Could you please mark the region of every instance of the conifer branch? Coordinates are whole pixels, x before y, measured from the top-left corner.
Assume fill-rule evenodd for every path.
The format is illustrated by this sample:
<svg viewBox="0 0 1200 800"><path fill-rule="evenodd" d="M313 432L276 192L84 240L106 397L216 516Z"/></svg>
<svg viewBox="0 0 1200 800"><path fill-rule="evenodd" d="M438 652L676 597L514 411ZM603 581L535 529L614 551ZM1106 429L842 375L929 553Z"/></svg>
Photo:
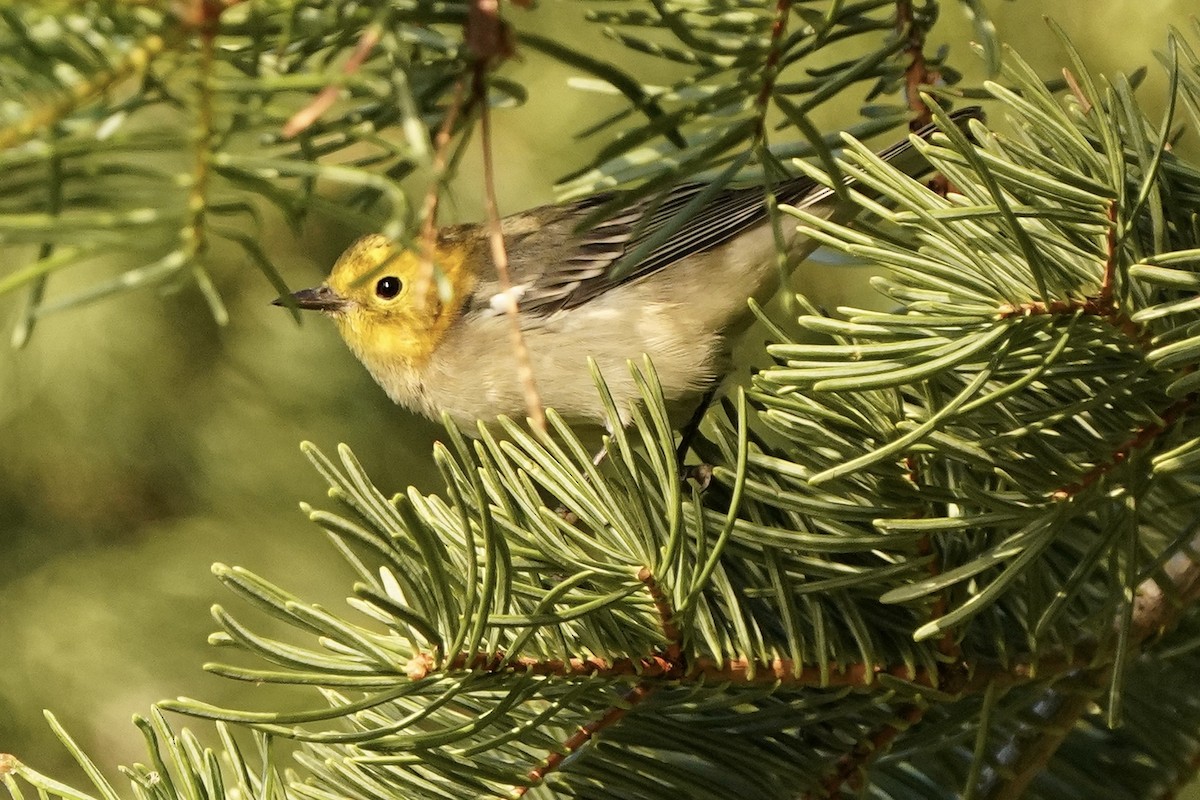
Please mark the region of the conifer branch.
<svg viewBox="0 0 1200 800"><path fill-rule="evenodd" d="M1133 432L1132 436L1120 444L1110 455L1107 461L1098 464L1087 471L1076 481L1069 485L1055 490L1051 493L1051 497L1058 502L1067 500L1099 482L1139 452L1148 448L1179 423L1195 407L1195 397L1190 396L1175 402L1159 415L1160 421L1145 426Z"/></svg>
<svg viewBox="0 0 1200 800"><path fill-rule="evenodd" d="M21 119L0 128L0 151L12 148L38 135L120 82L145 70L152 60L168 49L167 39L159 34L149 34L134 45L107 69L96 73L73 84L58 98L34 108Z"/></svg>
<svg viewBox="0 0 1200 800"><path fill-rule="evenodd" d="M1006 763L997 767L998 778L982 796L990 800L1017 800L1024 796L1029 785L1043 770L1081 719L1093 708L1097 697L1107 688L1118 659L1134 658L1147 640L1167 632L1200 598L1200 533L1186 544L1161 567L1161 576L1144 579L1134 592L1131 619L1129 652L1115 653L1102 665L1071 671L1053 685L1054 701L1039 703L1043 709L1031 725L1034 735L1024 728L996 752L1005 753Z"/></svg>
<svg viewBox="0 0 1200 800"><path fill-rule="evenodd" d="M896 738L920 722L929 707L926 702L912 702L899 705L891 721L871 731L870 735L857 743L852 750L838 759L829 775L822 781L820 793L811 792L803 796L807 800L819 800L836 796L844 784L859 792L865 784L866 770L879 756L884 755Z"/></svg>
<svg viewBox="0 0 1200 800"><path fill-rule="evenodd" d="M542 764L530 770L527 777L530 782L527 786L517 787L515 794L520 797L549 774L562 765L566 757L576 752L603 730L615 725L632 710L647 699L656 691L660 684L643 679L623 694L621 704L610 707L594 720L582 726L562 744L559 751L551 754ZM662 592L649 569L644 567L639 571L638 578L646 587L658 614L667 645L662 657L654 657L655 666L666 666L663 677L673 679L686 670L686 665L682 659L682 645L680 632L675 622L675 614L668 599Z"/></svg>
<svg viewBox="0 0 1200 800"><path fill-rule="evenodd" d="M661 680L671 684L708 685L715 681L746 687L778 686L785 689L881 687L880 678L893 678L913 687L935 689L950 694L974 694L983 691L990 682L1006 687L1049 680L1097 664L1102 657L1088 641L1080 641L1069 655L1051 654L1013 659L1012 664L962 661L946 665L940 673L906 665L867 665L862 663L815 665L802 665L783 658L763 663L734 658L723 662L698 657L685 666L664 655L609 659L593 657L562 660L528 656L512 657L505 654L460 654L439 665L434 654L419 654L407 662L404 672L409 681L420 681L440 673L453 674L464 672L498 675L524 675L570 679L591 676L608 679L634 678L644 681ZM264 680L248 671L242 677L248 681Z"/></svg>
<svg viewBox="0 0 1200 800"><path fill-rule="evenodd" d="M638 683L622 696L622 705L610 707L599 718L580 727L572 736L562 743L560 751L553 753L540 765L530 770L527 775L528 785L516 787L515 796L522 797L532 788L545 779L547 775L561 766L567 757L577 752L602 731L617 724L631 711L653 694L656 687L646 683Z"/></svg>

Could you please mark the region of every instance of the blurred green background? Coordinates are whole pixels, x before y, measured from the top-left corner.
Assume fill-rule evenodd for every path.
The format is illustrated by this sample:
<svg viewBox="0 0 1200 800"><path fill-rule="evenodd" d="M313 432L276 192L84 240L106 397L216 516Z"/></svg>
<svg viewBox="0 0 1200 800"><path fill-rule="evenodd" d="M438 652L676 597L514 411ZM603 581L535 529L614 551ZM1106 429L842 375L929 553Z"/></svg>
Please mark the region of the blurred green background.
<svg viewBox="0 0 1200 800"><path fill-rule="evenodd" d="M321 318L299 325L269 302L275 294L257 271L233 251L211 271L230 307L231 322L220 329L194 290L166 296L150 291L128 294L42 321L25 350L0 349L0 750L56 777L76 782L80 776L40 716L48 707L107 772L115 777L115 764L144 759L143 744L128 720L160 698L186 695L254 709L312 701L207 676L199 666L222 655L205 645L211 603L233 600L209 574L214 561L244 566L305 597L341 609L352 579L320 532L296 508L301 499L322 506L325 485L297 449L306 438L329 452L340 441L350 445L384 492L439 489L428 454L440 428L392 406ZM1151 110L1159 109L1166 82L1151 53L1163 47L1169 24L1185 27L1196 6L1188 0L1146 0L1139 2L987 2L1002 37L1048 78L1057 77L1067 59L1041 15L1061 22L1095 70L1110 73L1147 64L1152 72L1139 97ZM498 183L502 214L551 200L553 179L579 166L601 142L578 142L571 135L605 114L605 99L568 88L569 71L527 51L504 71L530 89L528 105L496 114ZM298 241L284 228L268 232L265 242L295 288L316 284L354 234L314 218ZM582 21L582 6L548 1L531 13L509 8L512 22L551 35L567 30L594 38L593 52L651 70L660 62L632 57ZM826 307L869 302L864 270L810 265L800 275L804 290ZM970 26L955 0L946 0L930 46L946 43L971 84L982 78L979 60L969 52ZM478 219L481 193L477 151L464 162L441 221ZM18 302L0 297L0 327L9 330ZM61 289L88 277L67 274L50 281ZM991 108L992 119L1002 126L1002 110ZM860 98L847 98L847 115Z"/></svg>

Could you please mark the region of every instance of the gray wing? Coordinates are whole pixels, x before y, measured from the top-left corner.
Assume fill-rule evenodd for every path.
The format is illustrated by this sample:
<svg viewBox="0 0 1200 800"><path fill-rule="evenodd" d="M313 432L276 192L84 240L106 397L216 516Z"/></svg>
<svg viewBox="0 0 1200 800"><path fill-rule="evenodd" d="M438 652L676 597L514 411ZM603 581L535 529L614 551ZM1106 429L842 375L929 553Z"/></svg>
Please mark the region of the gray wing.
<svg viewBox="0 0 1200 800"><path fill-rule="evenodd" d="M526 284L519 302L523 312L544 315L582 305L616 286L649 275L689 255L705 252L725 243L768 219L762 187L723 190L687 218L666 240L650 249L631 271L615 279L610 276L612 266L674 222L692 200L706 188L706 184L682 184L661 197L640 201L587 229L577 230L578 223L597 207L614 198L612 194L595 196L561 208L537 230L507 238L514 282ZM833 194L808 178L795 178L777 187L778 202L796 205L818 201Z"/></svg>
<svg viewBox="0 0 1200 800"><path fill-rule="evenodd" d="M724 188L681 222L677 217L708 185L693 183L679 185L660 196L639 201L582 231L577 229L588 214L617 196L613 193L595 196L563 206L547 206L516 217L506 236L514 284L525 286L519 302L523 312L544 315L582 305L616 286L649 275L689 255L710 251L768 219L762 187ZM774 187L779 203L802 207L823 202L835 194L805 176L788 180ZM930 169L907 138L878 154L907 173L919 174ZM611 277L611 267L627 254L633 252L670 224L679 226L671 235L645 253L634 268L618 278ZM977 106L953 112L955 123L965 128L968 121L983 116ZM915 132L918 137L927 139L938 129L933 124ZM527 222L514 222L522 216Z"/></svg>

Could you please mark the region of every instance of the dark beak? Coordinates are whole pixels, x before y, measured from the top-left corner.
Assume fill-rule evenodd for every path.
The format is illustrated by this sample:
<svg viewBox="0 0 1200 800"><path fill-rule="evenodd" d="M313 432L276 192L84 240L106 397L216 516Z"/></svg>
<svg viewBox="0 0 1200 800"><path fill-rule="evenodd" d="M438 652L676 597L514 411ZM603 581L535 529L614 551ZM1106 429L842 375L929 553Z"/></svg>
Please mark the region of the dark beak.
<svg viewBox="0 0 1200 800"><path fill-rule="evenodd" d="M287 307L293 304L300 309L336 312L344 309L347 303L346 299L340 296L325 284L317 287L297 291L290 296L293 303L289 303L285 298L281 297L271 302L274 305Z"/></svg>

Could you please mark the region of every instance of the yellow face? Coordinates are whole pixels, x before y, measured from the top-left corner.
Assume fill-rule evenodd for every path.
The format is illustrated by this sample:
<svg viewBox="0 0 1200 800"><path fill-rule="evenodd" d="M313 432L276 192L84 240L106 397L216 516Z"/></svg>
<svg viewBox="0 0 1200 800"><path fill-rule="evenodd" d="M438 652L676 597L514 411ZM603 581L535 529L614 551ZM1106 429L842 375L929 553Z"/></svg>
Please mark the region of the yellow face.
<svg viewBox="0 0 1200 800"><path fill-rule="evenodd" d="M332 299L322 309L331 314L348 346L364 361L406 363L413 366L423 364L436 348L460 310L474 280L464 268L463 254L439 249L435 256L435 269L429 270L417 253L397 248L388 238L375 234L363 237L350 246L335 264L325 286L315 291Z"/></svg>

